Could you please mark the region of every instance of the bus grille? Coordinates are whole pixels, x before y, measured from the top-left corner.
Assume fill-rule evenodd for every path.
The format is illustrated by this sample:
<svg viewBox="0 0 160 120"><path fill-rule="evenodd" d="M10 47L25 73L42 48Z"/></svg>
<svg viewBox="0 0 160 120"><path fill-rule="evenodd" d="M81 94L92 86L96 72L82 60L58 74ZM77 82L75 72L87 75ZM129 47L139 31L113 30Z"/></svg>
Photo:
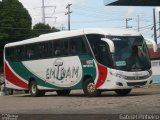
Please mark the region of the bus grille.
<svg viewBox="0 0 160 120"><path fill-rule="evenodd" d="M127 82L127 85L130 86L139 86L146 85L147 81L143 82Z"/></svg>
<svg viewBox="0 0 160 120"><path fill-rule="evenodd" d="M139 77L133 76L128 76L124 79L129 80L142 80L146 79L150 77L151 76L147 75L145 76L137 76Z"/></svg>

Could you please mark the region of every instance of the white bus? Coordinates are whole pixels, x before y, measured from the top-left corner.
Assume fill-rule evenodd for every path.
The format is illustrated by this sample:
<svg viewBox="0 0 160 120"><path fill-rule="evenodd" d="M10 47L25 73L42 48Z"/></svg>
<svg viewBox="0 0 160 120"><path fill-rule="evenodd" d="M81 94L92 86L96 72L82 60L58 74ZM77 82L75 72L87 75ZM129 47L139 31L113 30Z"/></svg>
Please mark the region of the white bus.
<svg viewBox="0 0 160 120"><path fill-rule="evenodd" d="M137 32L126 29L105 29L95 28L93 29L85 29L59 32L41 35L41 36L34 38L18 42L6 44L4 50L4 57L5 79L6 87L8 88L20 90L29 90L32 96L43 96L48 91L56 91L58 95L69 95L71 90L79 89L83 89L85 96L99 96L102 91L113 90L119 95L125 95L129 94L132 89L137 86L146 86L152 83L152 78L151 63L149 57L148 50L144 38Z"/></svg>

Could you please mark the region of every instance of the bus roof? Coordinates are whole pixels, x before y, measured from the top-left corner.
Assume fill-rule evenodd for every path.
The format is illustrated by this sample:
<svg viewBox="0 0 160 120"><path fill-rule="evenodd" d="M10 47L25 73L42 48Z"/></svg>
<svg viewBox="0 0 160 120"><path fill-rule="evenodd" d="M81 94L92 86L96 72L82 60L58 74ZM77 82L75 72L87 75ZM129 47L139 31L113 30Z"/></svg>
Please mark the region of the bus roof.
<svg viewBox="0 0 160 120"><path fill-rule="evenodd" d="M111 28L86 28L84 29L75 30L67 31L63 31L51 33L41 35L38 37L33 38L24 40L22 41L11 43L6 44L5 47L9 47L14 46L26 44L39 42L52 40L57 39L71 37L87 34L101 34L109 36L140 36L140 33L137 32L132 30L127 29Z"/></svg>

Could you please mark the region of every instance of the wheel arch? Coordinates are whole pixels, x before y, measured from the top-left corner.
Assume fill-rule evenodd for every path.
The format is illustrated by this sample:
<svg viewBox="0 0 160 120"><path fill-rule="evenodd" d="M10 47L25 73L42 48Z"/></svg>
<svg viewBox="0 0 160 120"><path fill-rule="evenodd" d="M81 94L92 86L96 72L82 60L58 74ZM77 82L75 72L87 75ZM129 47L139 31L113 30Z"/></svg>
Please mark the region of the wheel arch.
<svg viewBox="0 0 160 120"><path fill-rule="evenodd" d="M36 79L34 77L30 77L28 83L28 89L29 89L31 81L35 81L37 83Z"/></svg>
<svg viewBox="0 0 160 120"><path fill-rule="evenodd" d="M82 82L82 86L83 86L85 81L88 80L92 80L94 83L93 77L91 75L87 74L88 75L84 75Z"/></svg>

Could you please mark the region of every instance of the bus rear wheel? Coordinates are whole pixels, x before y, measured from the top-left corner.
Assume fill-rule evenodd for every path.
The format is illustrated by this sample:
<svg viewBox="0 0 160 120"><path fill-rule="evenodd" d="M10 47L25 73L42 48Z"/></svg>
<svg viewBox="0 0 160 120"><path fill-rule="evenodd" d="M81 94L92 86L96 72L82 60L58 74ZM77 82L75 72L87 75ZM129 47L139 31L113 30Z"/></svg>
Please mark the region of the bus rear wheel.
<svg viewBox="0 0 160 120"><path fill-rule="evenodd" d="M101 92L100 90L97 90L95 85L93 81L91 80L93 79L87 79L89 80L85 80L83 84L83 90L85 95L89 97L95 97L100 96Z"/></svg>
<svg viewBox="0 0 160 120"><path fill-rule="evenodd" d="M56 91L58 96L68 96L70 94L71 90L58 90Z"/></svg>
<svg viewBox="0 0 160 120"><path fill-rule="evenodd" d="M29 87L29 89L31 96L35 97L44 96L45 95L45 91L39 90L38 89L36 81L31 81Z"/></svg>
<svg viewBox="0 0 160 120"><path fill-rule="evenodd" d="M130 93L132 89L119 89L115 90L116 93L121 96L125 96L129 94Z"/></svg>

